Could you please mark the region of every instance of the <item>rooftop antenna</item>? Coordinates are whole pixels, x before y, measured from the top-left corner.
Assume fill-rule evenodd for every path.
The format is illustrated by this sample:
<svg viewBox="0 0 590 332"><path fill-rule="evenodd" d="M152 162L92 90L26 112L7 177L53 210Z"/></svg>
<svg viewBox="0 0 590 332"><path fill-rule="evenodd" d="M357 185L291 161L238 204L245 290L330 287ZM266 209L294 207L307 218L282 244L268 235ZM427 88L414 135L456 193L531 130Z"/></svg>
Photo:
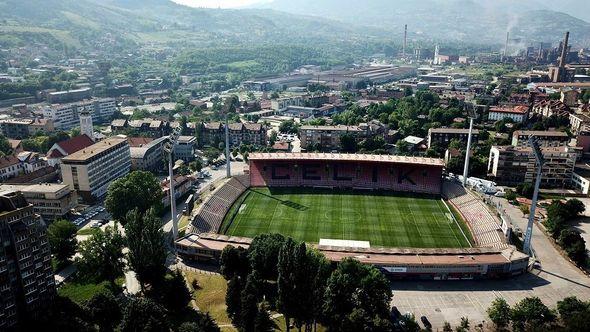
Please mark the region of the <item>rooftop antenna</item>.
<svg viewBox="0 0 590 332"><path fill-rule="evenodd" d="M538 199L538 195L542 176L542 168L545 162L543 155L537 140L532 134L529 138L529 143L531 146L536 160L537 166L537 171L535 183L534 190L528 222L523 246L523 251L527 254L531 255L531 240L536 207Z"/></svg>

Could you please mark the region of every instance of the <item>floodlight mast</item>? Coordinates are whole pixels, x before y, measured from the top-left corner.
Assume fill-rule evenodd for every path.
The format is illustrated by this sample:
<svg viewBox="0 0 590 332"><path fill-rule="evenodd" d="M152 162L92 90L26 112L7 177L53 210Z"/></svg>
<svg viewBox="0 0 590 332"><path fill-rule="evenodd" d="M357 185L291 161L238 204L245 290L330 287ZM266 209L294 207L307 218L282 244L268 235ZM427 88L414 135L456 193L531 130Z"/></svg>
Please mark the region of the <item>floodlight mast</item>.
<svg viewBox="0 0 590 332"><path fill-rule="evenodd" d="M178 221L176 217L176 205L175 198L174 177L173 170L174 164L173 159L174 151L174 147L177 143L178 139L180 135L180 128L178 127L173 129L173 131L170 135L167 142L164 145L164 149L168 154L169 158L169 189L170 199L171 215L173 227L173 242L178 236Z"/></svg>
<svg viewBox="0 0 590 332"><path fill-rule="evenodd" d="M465 186L467 180L469 167L470 155L472 141L472 137L474 120L477 116L477 114L473 111L469 111L470 124L469 129L468 139L465 160L462 185Z"/></svg>
<svg viewBox="0 0 590 332"><path fill-rule="evenodd" d="M230 155L229 134L229 133L228 112L226 112L225 115L225 147L226 167L226 177L229 178L231 177Z"/></svg>
<svg viewBox="0 0 590 332"><path fill-rule="evenodd" d="M531 255L531 243L534 220L535 214L542 174L542 168L545 162L543 157L542 152L537 141L535 137L531 135L529 138L529 143L532 148L536 160L537 168L536 177L534 190L529 216L525 237L523 247L523 251L527 254Z"/></svg>

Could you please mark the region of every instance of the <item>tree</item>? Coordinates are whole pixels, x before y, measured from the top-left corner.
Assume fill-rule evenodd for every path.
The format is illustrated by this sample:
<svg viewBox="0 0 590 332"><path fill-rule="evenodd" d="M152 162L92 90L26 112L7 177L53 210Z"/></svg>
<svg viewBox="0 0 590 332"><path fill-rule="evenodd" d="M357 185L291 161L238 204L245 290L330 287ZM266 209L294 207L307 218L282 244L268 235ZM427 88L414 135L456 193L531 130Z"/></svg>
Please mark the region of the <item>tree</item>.
<svg viewBox="0 0 590 332"><path fill-rule="evenodd" d="M258 304L262 299L261 288L262 282L258 273L254 269L248 276L241 294L241 309L239 323L240 331L254 331L255 322L259 312L259 308Z"/></svg>
<svg viewBox="0 0 590 332"><path fill-rule="evenodd" d="M225 247L222 251L220 258L220 273L227 281L237 276L245 278L249 272L249 266L248 255L247 250L241 247L234 247L230 245Z"/></svg>
<svg viewBox="0 0 590 332"><path fill-rule="evenodd" d="M92 322L96 324L101 332L110 331L114 331L114 329L121 319L121 309L115 297L109 292L102 292L95 295L85 303L85 310L89 313Z"/></svg>
<svg viewBox="0 0 590 332"><path fill-rule="evenodd" d="M69 221L63 220L57 220L50 224L47 231L48 239L51 249L51 251L55 256L60 266L65 265L76 252L77 244L76 235L77 231L77 227Z"/></svg>
<svg viewBox="0 0 590 332"><path fill-rule="evenodd" d="M201 159L200 158L190 163L189 164L189 169L193 172L199 172L201 171L203 167L203 163Z"/></svg>
<svg viewBox="0 0 590 332"><path fill-rule="evenodd" d="M532 183L525 182L518 185L516 189L519 194L524 197L528 198L532 198L532 197L534 193L534 187Z"/></svg>
<svg viewBox="0 0 590 332"><path fill-rule="evenodd" d="M574 332L588 330L588 322L590 319L590 303L581 301L575 297L571 296L557 302L557 308L566 331Z"/></svg>
<svg viewBox="0 0 590 332"><path fill-rule="evenodd" d="M511 310L511 317L513 329L516 331L522 331L531 328L541 329L555 318L553 312L537 297L527 297L518 302Z"/></svg>
<svg viewBox="0 0 590 332"><path fill-rule="evenodd" d="M513 201L516 200L517 196L515 192L512 190L506 190L505 198L509 201Z"/></svg>
<svg viewBox="0 0 590 332"><path fill-rule="evenodd" d="M572 229L566 229L562 230L558 239L558 244L564 249L568 255L576 264L580 265L585 266L588 258L585 241L578 230Z"/></svg>
<svg viewBox="0 0 590 332"><path fill-rule="evenodd" d="M78 271L87 278L91 280L100 281L106 280L112 282L119 276L123 274L124 264L123 259L124 255L122 251L125 241L115 224L115 228L109 226L103 231L100 229L87 240L81 243L79 251L80 256L77 260Z"/></svg>
<svg viewBox="0 0 590 332"><path fill-rule="evenodd" d="M260 275L261 279L266 280L277 280L278 274L278 262L279 252L283 244L286 240L285 237L279 234L263 234L257 236L253 239L248 251L248 256L252 270L257 271Z"/></svg>
<svg viewBox="0 0 590 332"><path fill-rule="evenodd" d="M220 332L220 329L215 322L208 312L203 314L196 312L197 316L195 321L185 322L180 325L177 332Z"/></svg>
<svg viewBox="0 0 590 332"><path fill-rule="evenodd" d="M575 217L581 214L585 211L585 204L581 201L577 199L574 199L576 198L568 200L565 204L566 208L569 213L570 218Z"/></svg>
<svg viewBox="0 0 590 332"><path fill-rule="evenodd" d="M443 332L451 332L453 331L452 327L450 323L445 321L443 325Z"/></svg>
<svg viewBox="0 0 590 332"><path fill-rule="evenodd" d="M120 221L124 221L128 212L137 209L140 213L144 213L152 207L160 207L163 194L159 181L151 172L139 171L135 171L122 178L116 180L109 186L105 202L105 206L114 219Z"/></svg>
<svg viewBox="0 0 590 332"><path fill-rule="evenodd" d="M129 249L128 258L128 262L131 268L136 274L143 291L146 285L157 286L163 281L166 272L166 268L165 264L167 255L167 251L165 245L165 236L161 226L161 219L156 216L154 209L148 210L145 214L141 214L136 208L127 214L125 228L127 239L127 244Z"/></svg>
<svg viewBox="0 0 590 332"><path fill-rule="evenodd" d="M367 324L363 329L373 331L377 329L376 323L382 320L388 320L389 314L389 305L392 295L389 287L389 283L382 273L374 267L362 264L356 260L348 258L341 261L336 270L332 273L327 282L327 286L324 297L323 311L325 323L330 330L341 331L348 331L353 318L358 318L359 313L355 310L362 310L362 315L367 318L363 321Z"/></svg>
<svg viewBox="0 0 590 332"><path fill-rule="evenodd" d="M357 145L355 136L349 133L344 133L340 138L340 143L342 152L351 153L353 153L357 151Z"/></svg>
<svg viewBox="0 0 590 332"><path fill-rule="evenodd" d="M413 94L413 90L412 88L408 86L409 87L405 87L404 92L404 96L407 97L411 97Z"/></svg>
<svg viewBox="0 0 590 332"><path fill-rule="evenodd" d="M12 149L11 145L8 140L4 135L0 134L0 156L4 156L12 154Z"/></svg>
<svg viewBox="0 0 590 332"><path fill-rule="evenodd" d="M502 298L497 298L492 302L491 306L487 309L487 313L490 318L499 331L505 329L508 325L510 321L510 307L506 301Z"/></svg>
<svg viewBox="0 0 590 332"><path fill-rule="evenodd" d="M296 254L297 244L292 238L288 238L283 244L279 252L278 263L278 277L277 281L278 295L277 304L278 310L285 316L286 331L290 331L290 319L298 314L298 306L297 299L306 295L299 293L299 286L295 274L296 264L295 260L297 259Z"/></svg>
<svg viewBox="0 0 590 332"><path fill-rule="evenodd" d="M286 121L283 121L279 126L279 132L283 133L292 134L297 134L299 129L298 130L298 125L296 124L294 120L290 120Z"/></svg>
<svg viewBox="0 0 590 332"><path fill-rule="evenodd" d="M226 294L225 301L227 308L227 313L233 324L236 327L240 325L241 310L242 308L241 303L241 295L244 281L239 276L235 275L229 280L227 286L227 290Z"/></svg>
<svg viewBox="0 0 590 332"><path fill-rule="evenodd" d="M455 331L458 332L468 332L470 328L470 324L468 318L466 317L461 317L461 321L459 326L456 327Z"/></svg>
<svg viewBox="0 0 590 332"><path fill-rule="evenodd" d="M135 332L139 331L146 332L154 332L169 331L169 326L164 308L155 302L147 298L132 298L124 309L121 327L121 332Z"/></svg>
<svg viewBox="0 0 590 332"><path fill-rule="evenodd" d="M173 313L179 313L186 309L191 299L191 294L187 286L183 275L178 271L174 271L172 274L167 276L162 287L153 289L150 293L155 295L155 299L165 307L169 311Z"/></svg>
<svg viewBox="0 0 590 332"><path fill-rule="evenodd" d="M272 332L277 330L277 326L275 322L271 318L269 314L269 306L267 302L264 301L260 303L257 314L255 318L254 325L254 331L259 332Z"/></svg>

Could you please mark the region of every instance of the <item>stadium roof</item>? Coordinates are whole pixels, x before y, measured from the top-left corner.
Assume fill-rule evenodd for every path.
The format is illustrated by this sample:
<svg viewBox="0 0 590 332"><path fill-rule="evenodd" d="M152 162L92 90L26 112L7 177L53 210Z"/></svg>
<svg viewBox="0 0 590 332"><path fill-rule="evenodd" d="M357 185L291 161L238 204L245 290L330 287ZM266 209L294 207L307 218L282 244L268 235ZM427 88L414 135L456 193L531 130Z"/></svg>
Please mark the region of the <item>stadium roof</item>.
<svg viewBox="0 0 590 332"><path fill-rule="evenodd" d="M321 153L251 153L248 158L250 160L278 160L282 161L297 160L310 160L333 161L346 161L369 162L399 163L440 166L444 166L444 160L436 158L414 157L402 156L382 155L360 154Z"/></svg>

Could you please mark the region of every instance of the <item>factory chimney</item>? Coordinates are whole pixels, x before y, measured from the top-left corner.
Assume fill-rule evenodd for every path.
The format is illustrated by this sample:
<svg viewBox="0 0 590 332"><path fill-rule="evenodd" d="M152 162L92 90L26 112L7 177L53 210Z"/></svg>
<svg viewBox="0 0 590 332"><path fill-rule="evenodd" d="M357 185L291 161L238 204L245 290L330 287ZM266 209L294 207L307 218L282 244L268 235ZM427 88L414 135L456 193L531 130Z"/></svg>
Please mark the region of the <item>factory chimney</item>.
<svg viewBox="0 0 590 332"><path fill-rule="evenodd" d="M508 55L508 51L509 39L510 35L509 32L507 32L506 37L505 47L503 55L503 59L505 59Z"/></svg>
<svg viewBox="0 0 590 332"><path fill-rule="evenodd" d="M403 49L402 53L404 57L406 56L407 44L407 24L405 24L404 29L404 36L403 45Z"/></svg>
<svg viewBox="0 0 590 332"><path fill-rule="evenodd" d="M560 68L565 68L567 58L568 48L569 36L569 32L570 31L566 32L564 41L562 47L560 60L559 65Z"/></svg>

